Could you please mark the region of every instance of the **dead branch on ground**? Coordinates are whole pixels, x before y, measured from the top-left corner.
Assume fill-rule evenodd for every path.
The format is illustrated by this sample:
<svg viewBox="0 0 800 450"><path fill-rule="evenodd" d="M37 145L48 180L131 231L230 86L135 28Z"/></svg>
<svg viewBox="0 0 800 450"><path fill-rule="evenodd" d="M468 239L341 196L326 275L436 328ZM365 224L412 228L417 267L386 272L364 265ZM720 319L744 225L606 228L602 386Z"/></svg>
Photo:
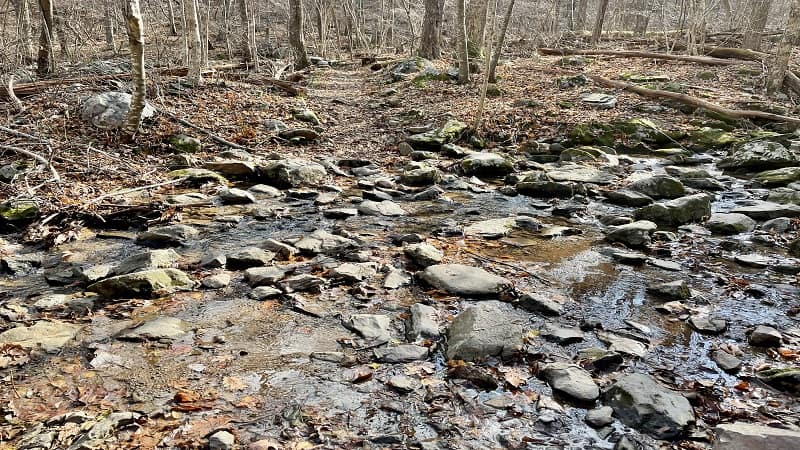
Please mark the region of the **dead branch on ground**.
<svg viewBox="0 0 800 450"><path fill-rule="evenodd" d="M544 55L569 56L569 55L590 56L594 55L603 56L613 56L629 58L642 58L667 60L687 62L710 65L756 65L760 66L761 64L755 61L746 61L700 56L676 55L653 52L639 51L584 50L561 48L539 48L539 52Z"/></svg>
<svg viewBox="0 0 800 450"><path fill-rule="evenodd" d="M62 183L61 182L61 178L58 172L47 159L40 155L36 153L10 145L6 145L0 144L0 150L6 150L15 152L32 158L46 166L50 171L53 177L52 181L54 181L58 184Z"/></svg>

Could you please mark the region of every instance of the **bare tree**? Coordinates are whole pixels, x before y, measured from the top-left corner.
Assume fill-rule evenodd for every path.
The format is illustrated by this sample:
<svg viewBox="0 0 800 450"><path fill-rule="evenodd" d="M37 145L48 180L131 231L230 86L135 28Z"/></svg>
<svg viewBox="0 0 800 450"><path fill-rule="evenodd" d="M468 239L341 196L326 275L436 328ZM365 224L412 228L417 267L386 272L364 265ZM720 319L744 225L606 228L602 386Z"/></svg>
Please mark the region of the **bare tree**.
<svg viewBox="0 0 800 450"><path fill-rule="evenodd" d="M33 46L31 38L31 14L28 0L13 0L14 8L15 6L17 25L20 43L20 56L23 62L26 64L32 59L33 51Z"/></svg>
<svg viewBox="0 0 800 450"><path fill-rule="evenodd" d="M500 56L502 52L505 41L508 28L513 12L515 4L515 0L510 0L504 18L499 35L497 40L487 76L489 82L494 83L496 82L496 68L498 64Z"/></svg>
<svg viewBox="0 0 800 450"><path fill-rule="evenodd" d="M444 0L425 0L425 8L423 22L421 39L419 51L419 55L425 58L432 59L439 59L441 56L441 28L443 19L444 5Z"/></svg>
<svg viewBox="0 0 800 450"><path fill-rule="evenodd" d="M109 49L116 52L115 42L114 29L114 23L113 16L114 10L112 0L104 0L105 17L104 26L106 44Z"/></svg>
<svg viewBox="0 0 800 450"><path fill-rule="evenodd" d="M468 83L470 79L469 56L466 29L465 14L465 0L456 0L456 17L455 30L457 41L457 49L459 65L459 83Z"/></svg>
<svg viewBox="0 0 800 450"><path fill-rule="evenodd" d="M489 7L489 0L470 0L466 12L466 27L467 31L469 58L479 58L483 57L484 49L484 44L486 32L486 26Z"/></svg>
<svg viewBox="0 0 800 450"><path fill-rule="evenodd" d="M198 8L198 0L184 0L184 14L186 18L186 42L187 52L188 72L187 77L192 84L202 84L202 55Z"/></svg>
<svg viewBox="0 0 800 450"><path fill-rule="evenodd" d="M173 0L167 0L168 10L170 29L170 36L178 36L174 10Z"/></svg>
<svg viewBox="0 0 800 450"><path fill-rule="evenodd" d="M300 69L307 68L310 64L304 41L303 30L303 17L302 0L289 0L289 40L295 56L295 68Z"/></svg>
<svg viewBox="0 0 800 450"><path fill-rule="evenodd" d="M122 130L126 135L131 136L137 132L141 123L142 115L145 106L146 84L146 76L144 64L144 46L143 25L142 16L140 10L139 0L126 0L125 7L125 14L126 22L132 66L132 97L129 110Z"/></svg>
<svg viewBox="0 0 800 450"><path fill-rule="evenodd" d="M687 37L687 47L690 55L697 55L701 54L705 43L706 13L706 0L689 0L689 7L688 18L690 25L687 30L686 39Z"/></svg>
<svg viewBox="0 0 800 450"><path fill-rule="evenodd" d="M773 96L778 92L783 84L784 79L787 73L793 46L797 45L800 41L800 0L791 0L790 9L785 31L777 48L776 55L768 73L766 86L768 95Z"/></svg>
<svg viewBox="0 0 800 450"><path fill-rule="evenodd" d="M745 48L758 51L761 47L762 34L766 26L769 14L772 4L772 0L750 0L747 18L749 18L742 42L742 48Z"/></svg>
<svg viewBox="0 0 800 450"><path fill-rule="evenodd" d="M54 29L54 13L52 0L39 0L39 5L42 16L42 25L39 42L39 48L37 58L37 73L41 76L45 76L55 71L55 63L53 51Z"/></svg>
<svg viewBox="0 0 800 450"><path fill-rule="evenodd" d="M601 37L606 14L607 8L608 8L609 0L600 0L600 3L598 7L595 23L591 40L591 44L595 44L599 42Z"/></svg>
<svg viewBox="0 0 800 450"><path fill-rule="evenodd" d="M587 18L588 0L577 0L574 11L573 30L582 31L586 29L587 22Z"/></svg>

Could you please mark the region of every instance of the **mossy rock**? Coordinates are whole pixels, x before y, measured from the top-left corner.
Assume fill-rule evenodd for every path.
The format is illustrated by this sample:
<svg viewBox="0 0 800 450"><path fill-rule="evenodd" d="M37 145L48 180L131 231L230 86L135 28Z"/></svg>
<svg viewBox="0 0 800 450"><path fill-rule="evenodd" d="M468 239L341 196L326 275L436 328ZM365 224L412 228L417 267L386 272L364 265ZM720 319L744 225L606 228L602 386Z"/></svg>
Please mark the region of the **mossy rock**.
<svg viewBox="0 0 800 450"><path fill-rule="evenodd" d="M21 222L33 220L39 216L40 211L38 206L34 200L15 200L0 204L0 216L4 221L11 222Z"/></svg>
<svg viewBox="0 0 800 450"><path fill-rule="evenodd" d="M576 125L569 134L569 139L574 145L597 146L613 146L615 141L615 137L613 128L607 124L599 123L585 123Z"/></svg>
<svg viewBox="0 0 800 450"><path fill-rule="evenodd" d="M708 81L708 80L712 80L716 79L717 76L715 72L708 71L705 71L698 73L697 78Z"/></svg>
<svg viewBox="0 0 800 450"><path fill-rule="evenodd" d="M168 141L171 147L178 153L198 153L202 148L201 140L184 134L176 134L169 136Z"/></svg>
<svg viewBox="0 0 800 450"><path fill-rule="evenodd" d="M186 168L172 171L167 174L171 179L187 178L186 183L191 184L203 184L207 182L217 182L224 185L228 185L228 180L223 176L216 172L207 169L193 168Z"/></svg>
<svg viewBox="0 0 800 450"><path fill-rule="evenodd" d="M691 131L689 137L693 145L702 149L711 149L709 150L724 149L743 141L741 139L732 133L720 129L705 127Z"/></svg>
<svg viewBox="0 0 800 450"><path fill-rule="evenodd" d="M766 186L784 186L796 181L800 181L800 167L788 167L779 169L771 170L758 173L753 179Z"/></svg>

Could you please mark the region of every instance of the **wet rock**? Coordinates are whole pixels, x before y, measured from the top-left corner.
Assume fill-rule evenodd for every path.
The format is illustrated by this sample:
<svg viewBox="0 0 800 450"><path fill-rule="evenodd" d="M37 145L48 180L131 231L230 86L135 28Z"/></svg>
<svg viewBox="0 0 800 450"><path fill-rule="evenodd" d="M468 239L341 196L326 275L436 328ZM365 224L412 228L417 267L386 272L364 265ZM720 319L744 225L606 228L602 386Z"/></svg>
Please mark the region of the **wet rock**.
<svg viewBox="0 0 800 450"><path fill-rule="evenodd" d="M417 163L408 165L406 168L400 175L399 180L402 183L409 186L428 186L439 183L442 179L441 172L436 168L424 163Z"/></svg>
<svg viewBox="0 0 800 450"><path fill-rule="evenodd" d="M610 191L605 194L610 203L623 206L638 207L649 205L654 202L653 198L640 192L628 189L619 189L621 190Z"/></svg>
<svg viewBox="0 0 800 450"><path fill-rule="evenodd" d="M136 238L137 243L148 246L155 247L180 246L186 245L190 241L199 237L199 231L192 226L181 224L171 225L153 228L138 234Z"/></svg>
<svg viewBox="0 0 800 450"><path fill-rule="evenodd" d="M208 439L208 450L230 450L234 449L235 441L235 436L229 432L224 430L214 432Z"/></svg>
<svg viewBox="0 0 800 450"><path fill-rule="evenodd" d="M642 253L632 252L615 251L611 253L611 257L615 260L623 264L634 265L642 265L648 261L648 257Z"/></svg>
<svg viewBox="0 0 800 450"><path fill-rule="evenodd" d="M558 168L547 171L547 177L554 181L559 182L591 183L598 184L610 184L616 180L616 176L612 174L595 167L577 164L561 164Z"/></svg>
<svg viewBox="0 0 800 450"><path fill-rule="evenodd" d="M413 262L421 267L428 267L440 263L444 256L443 251L427 243L410 244L404 248L405 255L410 258Z"/></svg>
<svg viewBox="0 0 800 450"><path fill-rule="evenodd" d="M744 214L753 219L759 221L774 219L780 217L785 217L792 218L800 216L800 206L792 204L785 204L769 202L758 202L752 205L735 208L732 212Z"/></svg>
<svg viewBox="0 0 800 450"><path fill-rule="evenodd" d="M766 201L781 204L789 204L800 205L800 190L785 188L777 188L771 190L767 196ZM792 186L797 187L797 183L792 183Z"/></svg>
<svg viewBox="0 0 800 450"><path fill-rule="evenodd" d="M555 324L547 323L541 331L541 336L550 341L552 341L562 345L567 345L580 342L584 340L584 334L580 329L572 327L565 327Z"/></svg>
<svg viewBox="0 0 800 450"><path fill-rule="evenodd" d="M693 409L685 397L660 385L650 376L642 374L630 374L623 377L609 388L604 394L605 402L614 409L615 415L626 425L637 429L658 439L673 439L679 437L695 419Z"/></svg>
<svg viewBox="0 0 800 450"><path fill-rule="evenodd" d="M509 305L493 300L481 302L476 305L467 308L454 319L448 331L448 345L446 355L448 359L461 359L467 361L473 361L493 356L506 357L521 349L526 332L526 318Z"/></svg>
<svg viewBox="0 0 800 450"><path fill-rule="evenodd" d="M758 379L766 384L779 390L787 392L795 396L800 396L800 368L793 367L787 368L772 368L756 372Z"/></svg>
<svg viewBox="0 0 800 450"><path fill-rule="evenodd" d="M672 261L665 260L657 258L652 258L648 259L648 264L649 264L660 269L671 271L682 271L684 267L680 264L676 262Z"/></svg>
<svg viewBox="0 0 800 450"><path fill-rule="evenodd" d="M174 317L162 316L144 323L128 331L122 332L118 337L119 339L130 340L172 340L180 338L187 333L190 327L188 323L180 319Z"/></svg>
<svg viewBox="0 0 800 450"><path fill-rule="evenodd" d="M253 287L273 285L283 279L286 274L286 270L275 266L270 266L268 267L252 267L245 270L245 278L250 286Z"/></svg>
<svg viewBox="0 0 800 450"><path fill-rule="evenodd" d="M711 358L717 365L720 369L728 373L735 373L740 370L742 365L742 361L737 357L725 351L721 350L716 350L711 353Z"/></svg>
<svg viewBox="0 0 800 450"><path fill-rule="evenodd" d="M606 234L606 239L610 242L620 242L631 247L641 247L649 245L651 241L650 236L658 227L655 223L647 220L640 220L635 222L623 225L610 227Z"/></svg>
<svg viewBox="0 0 800 450"><path fill-rule="evenodd" d="M756 225L755 221L746 215L737 213L713 213L706 224L706 227L713 233L724 235L729 235L753 231Z"/></svg>
<svg viewBox="0 0 800 450"><path fill-rule="evenodd" d="M226 273L222 273L205 277L201 282L202 286L211 289L220 289L225 287L229 285L231 280L230 274Z"/></svg>
<svg viewBox="0 0 800 450"><path fill-rule="evenodd" d="M586 423L595 428L600 428L611 424L614 420L612 416L613 412L613 408L606 406L602 406L597 408L593 409L587 411L585 419Z"/></svg>
<svg viewBox="0 0 800 450"><path fill-rule="evenodd" d="M769 427L764 425L736 422L731 424L721 424L715 427L714 431L716 436L713 443L712 450L795 450L800 442L800 431Z"/></svg>
<svg viewBox="0 0 800 450"><path fill-rule="evenodd" d="M598 339L609 345L608 351L620 353L637 357L644 357L648 350L647 345L639 341L632 339L613 333L597 332Z"/></svg>
<svg viewBox="0 0 800 450"><path fill-rule="evenodd" d="M789 230L792 226L792 220L783 216L778 218L769 220L763 223L760 227L760 229L768 232L779 233L783 233Z"/></svg>
<svg viewBox="0 0 800 450"><path fill-rule="evenodd" d="M432 186L412 196L412 201L427 201L434 200L441 197L446 192L441 187L437 186Z"/></svg>
<svg viewBox="0 0 800 450"><path fill-rule="evenodd" d="M397 289L403 286L411 284L411 276L406 272L402 270L398 269L391 269L387 274L384 280L383 287L387 289Z"/></svg>
<svg viewBox="0 0 800 450"><path fill-rule="evenodd" d="M301 159L285 159L283 160L274 160L268 161L258 166L259 177L268 184L281 188L294 187L298 187L306 185L317 185L322 183L327 174L325 168L321 165L315 162Z"/></svg>
<svg viewBox="0 0 800 450"><path fill-rule="evenodd" d="M656 223L660 225L677 226L694 222L698 222L711 215L711 197L707 194L696 194L679 198L665 202L661 202L638 209L635 214L636 220L648 220Z"/></svg>
<svg viewBox="0 0 800 450"><path fill-rule="evenodd" d="M346 219L352 217L358 216L358 210L354 208L330 208L332 209L323 210L322 213L324 217L332 219Z"/></svg>
<svg viewBox="0 0 800 450"><path fill-rule="evenodd" d="M372 277L377 274L377 264L370 262L365 263L344 263L335 268L330 271L331 278L348 282L359 282Z"/></svg>
<svg viewBox="0 0 800 450"><path fill-rule="evenodd" d="M252 290L250 294L250 298L261 301L276 297L284 293L281 290L273 287L267 286L259 286Z"/></svg>
<svg viewBox="0 0 800 450"><path fill-rule="evenodd" d="M628 189L643 194L652 198L660 199L665 198L672 199L680 197L685 194L685 189L683 184L677 179L667 176L658 175L641 179L629 184Z"/></svg>
<svg viewBox="0 0 800 450"><path fill-rule="evenodd" d="M495 178L502 177L514 171L513 164L501 155L494 153L472 153L461 161L461 168L464 174L468 176L476 176L480 178Z"/></svg>
<svg viewBox="0 0 800 450"><path fill-rule="evenodd" d="M200 266L204 268L218 268L225 267L227 262L227 258L225 254L220 252L211 251L207 253L202 256L200 262Z"/></svg>
<svg viewBox="0 0 800 450"><path fill-rule="evenodd" d="M172 249L158 249L156 250L150 250L130 256L122 261L113 269L113 273L117 275L122 275L140 271L172 267L178 260L181 256Z"/></svg>
<svg viewBox="0 0 800 450"><path fill-rule="evenodd" d="M411 344L401 344L396 346L379 348L374 350L374 354L378 361L388 363L405 363L419 360L423 360L427 358L429 350L427 347Z"/></svg>
<svg viewBox="0 0 800 450"><path fill-rule="evenodd" d="M181 153L198 153L202 148L202 144L199 139L183 134L175 134L168 137L167 141L174 151Z"/></svg>
<svg viewBox="0 0 800 450"><path fill-rule="evenodd" d="M595 400L599 397L600 393L599 389L588 372L578 366L566 363L552 363L544 366L540 372L542 378L546 380L553 390L581 402L591 402Z"/></svg>
<svg viewBox="0 0 800 450"><path fill-rule="evenodd" d="M281 280L278 284L283 291L288 293L295 292L305 292L305 291L320 292L321 287L325 285L325 280L319 277L307 274L300 274Z"/></svg>
<svg viewBox="0 0 800 450"><path fill-rule="evenodd" d="M130 108L131 98L131 94L120 92L105 92L94 95L83 101L81 108L81 118L87 122L98 128L105 129L113 129L120 128L123 124ZM141 116L146 119L152 117L155 113L155 109L147 102Z"/></svg>
<svg viewBox="0 0 800 450"><path fill-rule="evenodd" d="M401 206L394 202L389 200L385 200L380 202L376 202L369 200L365 200L357 206L360 214L367 216L405 216L407 213Z"/></svg>
<svg viewBox="0 0 800 450"><path fill-rule="evenodd" d="M390 325L390 318L384 315L362 314L354 314L344 321L343 325L347 328L357 333L366 340L371 341L388 342L391 340Z"/></svg>
<svg viewBox="0 0 800 450"><path fill-rule="evenodd" d="M697 179L710 178L711 176L707 170L703 169L694 167L672 166L668 166L664 168L666 173L671 176L675 177L681 180L692 179Z"/></svg>
<svg viewBox="0 0 800 450"><path fill-rule="evenodd" d="M785 186L788 184L795 182L800 181L800 167L788 167L780 169L765 171L758 174L752 179L759 182L765 186Z"/></svg>
<svg viewBox="0 0 800 450"><path fill-rule="evenodd" d="M743 254L734 256L734 261L742 266L758 268L764 268L768 267L772 264L772 260L770 258L754 253L749 254Z"/></svg>
<svg viewBox="0 0 800 450"><path fill-rule="evenodd" d="M267 266L275 257L275 253L267 251L257 247L248 247L226 255L226 266L232 270L240 270L254 267Z"/></svg>
<svg viewBox="0 0 800 450"><path fill-rule="evenodd" d="M357 243L353 240L348 238L332 234L324 230L316 230L293 245L303 253L320 254L336 254L345 252L359 247Z"/></svg>
<svg viewBox="0 0 800 450"><path fill-rule="evenodd" d="M464 228L464 235L467 237L480 237L486 239L497 239L505 236L513 230L516 226L516 217L508 217L506 218L502 218L485 220L471 224Z"/></svg>
<svg viewBox="0 0 800 450"><path fill-rule="evenodd" d="M0 343L7 344L15 344L27 349L40 349L49 353L54 353L60 350L76 337L81 328L81 326L59 321L40 321L30 326L20 326L6 330L0 334Z"/></svg>
<svg viewBox="0 0 800 450"><path fill-rule="evenodd" d="M572 183L566 183L551 181L523 181L516 184L515 189L519 194L537 198L569 198L579 193L579 187Z"/></svg>
<svg viewBox="0 0 800 450"><path fill-rule="evenodd" d="M517 305L522 309L546 316L560 316L563 312L563 305L560 303L541 294L527 293L519 298Z"/></svg>
<svg viewBox="0 0 800 450"><path fill-rule="evenodd" d="M218 194L219 197L222 203L228 205L234 205L243 204L256 203L256 200L252 193L236 188L223 188Z"/></svg>
<svg viewBox="0 0 800 450"><path fill-rule="evenodd" d="M752 332L749 337L749 341L750 345L761 347L777 347L781 345L782 339L782 334L777 329L764 325L758 325Z"/></svg>
<svg viewBox="0 0 800 450"><path fill-rule="evenodd" d="M704 316L692 316L688 321L689 325L696 331L702 334L715 335L722 333L727 329L727 321L719 319L714 319Z"/></svg>
<svg viewBox="0 0 800 450"><path fill-rule="evenodd" d="M437 338L440 334L437 319L437 313L435 308L420 303L416 303L409 308L409 316L406 322L406 335L409 341L415 341L421 338Z"/></svg>
<svg viewBox="0 0 800 450"><path fill-rule="evenodd" d="M480 268L456 264L438 264L426 268L420 275L421 279L433 287L455 295L470 296L481 296L496 295L511 288L511 282L501 277L492 274Z"/></svg>
<svg viewBox="0 0 800 450"><path fill-rule="evenodd" d="M683 300L691 298L692 294L687 282L684 280L675 280L675 281L659 283L652 283L647 286L647 291L657 295L679 300Z"/></svg>
<svg viewBox="0 0 800 450"><path fill-rule="evenodd" d="M579 350L578 355L581 366L589 370L596 371L608 371L615 370L625 361L621 353L600 348L587 348Z"/></svg>
<svg viewBox="0 0 800 450"><path fill-rule="evenodd" d="M191 289L196 284L183 272L176 269L167 268L142 271L113 277L102 280L87 287L88 291L97 293L106 298L148 298L163 292L170 292L182 289Z"/></svg>
<svg viewBox="0 0 800 450"><path fill-rule="evenodd" d="M800 161L800 153L793 147L788 149L779 143L772 141L763 141L757 140L735 145L727 157L717 162L717 167L725 169L759 171L763 170L778 169L786 167L797 166Z"/></svg>

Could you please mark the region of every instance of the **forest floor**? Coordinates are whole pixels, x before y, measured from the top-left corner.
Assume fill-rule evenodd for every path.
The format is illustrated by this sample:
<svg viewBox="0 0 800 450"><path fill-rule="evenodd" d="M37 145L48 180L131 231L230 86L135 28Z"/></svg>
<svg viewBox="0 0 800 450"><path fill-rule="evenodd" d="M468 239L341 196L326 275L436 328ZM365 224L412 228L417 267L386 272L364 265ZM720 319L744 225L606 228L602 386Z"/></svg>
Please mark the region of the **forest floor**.
<svg viewBox="0 0 800 450"><path fill-rule="evenodd" d="M390 69L374 71L355 62L315 68L305 77L306 97L291 97L261 85L212 77L202 86L185 89L173 79L155 77L150 103L249 150L227 148L159 113L145 122L133 145L80 119L82 98L118 88L117 82L65 85L25 99L24 113L0 103L8 127L48 142L53 152L27 138L5 135L6 143L43 153L60 173L62 184L48 183L47 168L20 165L17 153L0 153L0 165L13 164L18 175L0 185L0 201L36 198L41 217L33 223L0 222L0 449L45 448L477 448L710 448L726 431L718 425L740 421L797 431L800 426L800 336L796 249L800 170L776 182L758 183L751 173L726 173L717 165L736 150L730 145L766 139L783 147L780 167L800 167L800 153L790 143L799 137L773 124L729 123L701 114L688 114L627 92L599 88L565 73L584 70L615 80L626 74L667 77L650 82L732 107L765 108L796 116L795 104L766 102L758 93L761 77L746 66L713 67L674 62L599 57L584 59L585 67L560 67L554 57L513 60L500 68L499 93L488 98L481 136L487 148L511 162L510 169L494 160L473 172L462 161L478 143L461 134L457 147L409 154L399 145L416 133L438 129L453 118L472 125L478 102L479 84L461 85L429 77L389 83ZM641 206L610 201L610 193L634 189L661 203L692 197L706 203L691 219L635 228L620 239L620 227L646 214ZM177 268L192 281L161 280L151 286L97 287L127 263L143 273ZM659 129L612 129L610 149L566 157L561 151L593 139L600 148L607 129L575 133L590 123L609 125L644 118ZM233 181L190 184L170 172L177 160L212 163ZM303 183L287 186L248 168L301 159ZM322 138L301 144L289 142L264 125L278 119L291 129L313 127ZM166 138L178 132L200 138L203 148L190 155L178 154ZM639 417L613 395L626 388L641 405L657 409L657 419ZM708 221L710 215L741 210L753 220L736 216L736 232ZM586 93L614 94L616 106L602 110L582 101ZM431 168L442 178L410 187L408 180ZM296 110L312 110L321 122L314 126L297 119ZM624 387L635 373L654 385ZM440 281L431 266L446 268L451 275Z"/></svg>

